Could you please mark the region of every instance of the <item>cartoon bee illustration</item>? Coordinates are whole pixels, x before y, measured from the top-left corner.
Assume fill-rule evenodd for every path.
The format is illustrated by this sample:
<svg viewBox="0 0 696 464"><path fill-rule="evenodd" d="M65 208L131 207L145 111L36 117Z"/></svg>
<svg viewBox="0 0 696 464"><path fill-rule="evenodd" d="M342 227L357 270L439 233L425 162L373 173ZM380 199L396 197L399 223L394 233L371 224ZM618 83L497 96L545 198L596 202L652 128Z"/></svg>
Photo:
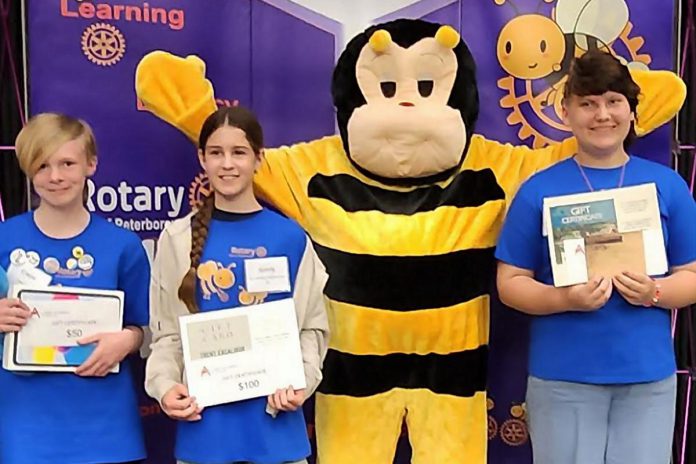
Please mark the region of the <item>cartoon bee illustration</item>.
<svg viewBox="0 0 696 464"><path fill-rule="evenodd" d="M239 286L239 303L245 306L263 303L268 294L265 292L260 292L256 293L248 292L243 286Z"/></svg>
<svg viewBox="0 0 696 464"><path fill-rule="evenodd" d="M214 292L223 303L229 301L229 295L224 291L234 286L236 279L234 274L231 269L235 264L231 264L225 268L221 263L210 260L200 264L196 270L196 274L200 282L202 294L204 299L209 300Z"/></svg>
<svg viewBox="0 0 696 464"><path fill-rule="evenodd" d="M583 54L590 49L600 49L613 54L621 61L631 67L647 69L648 59L629 62L613 50L612 45L619 37L628 33L632 27L629 21L629 11L625 0L557 0L551 18L538 13L519 15L519 9L509 0L494 0L497 5L507 4L513 7L518 15L507 23L500 32L497 43L497 57L500 64L507 73L515 78L529 81L544 78L548 86L544 91L534 96L541 108L553 105L557 115L561 114L562 91L572 59ZM554 0L541 0L536 10L544 3L552 3Z"/></svg>
<svg viewBox="0 0 696 464"><path fill-rule="evenodd" d="M569 130L562 121L562 90L565 83L572 59L591 49L599 49L612 54L631 68L647 69L652 59L649 55L638 53L645 42L641 36L631 37L632 24L629 20L629 11L625 0L557 0L549 16L539 13L544 4L551 4L555 0L540 0L534 13L521 14L513 0L493 0L498 6L507 5L514 9L516 16L505 24L499 34L496 47L497 60L507 75L498 81L498 87L507 93L500 101L501 107L512 109L506 121L511 125L521 124L518 134L521 141L533 137L533 148L539 148L551 142L560 140Z"/></svg>

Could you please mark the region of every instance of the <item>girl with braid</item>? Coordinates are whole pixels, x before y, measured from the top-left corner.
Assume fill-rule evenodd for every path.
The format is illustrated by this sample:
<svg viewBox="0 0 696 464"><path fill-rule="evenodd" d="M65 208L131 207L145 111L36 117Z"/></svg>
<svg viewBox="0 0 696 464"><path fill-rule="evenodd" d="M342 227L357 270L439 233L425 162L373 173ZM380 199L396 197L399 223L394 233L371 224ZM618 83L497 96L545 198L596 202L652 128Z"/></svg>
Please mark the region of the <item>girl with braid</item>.
<svg viewBox="0 0 696 464"><path fill-rule="evenodd" d="M304 232L296 223L262 206L255 197L252 185L253 176L263 157L263 139L262 130L255 116L243 107L220 108L207 118L200 131L198 155L201 166L208 176L212 191L197 211L170 224L160 236L152 273L151 300L152 353L148 360L145 385L148 394L156 399L169 417L178 420L175 453L179 463L240 463L273 464L306 462L310 449L301 405L321 381L321 365L327 349L328 325L322 293L327 276ZM210 407L203 411L189 393L185 381L178 317L186 314L224 309L289 298L294 298L307 387L302 390L283 385L271 396ZM285 257L288 263L291 291L255 293L247 292L244 261L264 257Z"/></svg>

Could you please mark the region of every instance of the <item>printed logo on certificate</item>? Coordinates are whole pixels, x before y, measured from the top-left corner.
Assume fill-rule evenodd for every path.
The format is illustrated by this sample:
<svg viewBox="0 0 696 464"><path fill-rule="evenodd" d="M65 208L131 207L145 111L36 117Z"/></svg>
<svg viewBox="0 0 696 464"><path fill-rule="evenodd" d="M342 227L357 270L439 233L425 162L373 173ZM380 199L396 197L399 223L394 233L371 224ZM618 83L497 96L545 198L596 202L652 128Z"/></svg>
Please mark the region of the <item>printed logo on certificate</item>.
<svg viewBox="0 0 696 464"><path fill-rule="evenodd" d="M31 317L25 326L17 333L7 333L4 340L3 368L13 371L33 371L74 372L90 355L95 348L95 344L79 345L77 341L88 336L103 332L113 332L122 330L123 306L124 297L123 292L116 290L100 290L66 287L35 287L19 285L13 285L11 289L11 297L21 299L32 311ZM120 368L117 364L111 372L117 373Z"/></svg>
<svg viewBox="0 0 696 464"><path fill-rule="evenodd" d="M198 404L203 407L266 396L281 388L291 386L296 389L305 388L306 384L294 304L291 298L257 305L199 313L179 317L186 378L190 394L196 397Z"/></svg>
<svg viewBox="0 0 696 464"><path fill-rule="evenodd" d="M667 261L655 183L544 199L543 219L548 240L554 283L557 287L586 283L593 276L611 277L625 270L652 275L661 275L667 272Z"/></svg>

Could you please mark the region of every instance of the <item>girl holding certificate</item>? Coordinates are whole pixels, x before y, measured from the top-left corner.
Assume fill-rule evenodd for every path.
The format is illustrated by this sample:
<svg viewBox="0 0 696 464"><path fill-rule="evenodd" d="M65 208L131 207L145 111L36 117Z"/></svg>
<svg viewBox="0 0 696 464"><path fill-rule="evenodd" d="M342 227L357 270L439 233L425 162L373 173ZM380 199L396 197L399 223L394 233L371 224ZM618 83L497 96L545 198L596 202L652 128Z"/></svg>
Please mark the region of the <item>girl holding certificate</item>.
<svg viewBox="0 0 696 464"><path fill-rule="evenodd" d="M670 308L680 308L696 302L696 206L684 180L670 168L629 154L626 150L633 138L636 109L640 91L625 66L609 54L594 50L575 60L565 86L563 104L564 121L578 140L577 155L533 176L520 189L511 206L497 246L499 295L504 303L533 317L531 323L527 407L535 464L601 464L608 463L653 464L670 462L675 413L676 367L670 328ZM555 288L551 269L558 261L551 262L548 235L557 232L548 215L542 225L544 199L652 183L656 188L659 213L655 212L658 236L661 224L668 274L650 277L642 270L626 264L632 256L598 255L601 259L612 260L616 271L590 276L588 283ZM586 244L569 252L566 247L561 259L567 262L589 256L592 242L603 244L597 249L616 250L616 244L626 244L636 237L625 235L616 223L603 229L583 229ZM565 224L599 218L586 204L576 208ZM633 211L616 211L615 215L639 212L642 202L632 202ZM648 256L651 251L638 246L633 253ZM638 231L639 244L647 238Z"/></svg>
<svg viewBox="0 0 696 464"><path fill-rule="evenodd" d="M219 109L207 118L200 133L198 155L200 163L210 182L211 192L198 211L170 224L161 234L153 267L151 291L151 325L153 333L152 352L147 364L146 391L159 402L167 415L178 420L175 455L181 463L244 463L272 464L303 462L311 452L301 405L317 386L321 378L321 365L327 349L328 326L322 292L327 277L307 237L296 223L262 206L255 197L252 185L254 173L261 163L263 141L262 130L254 115L241 107ZM289 298L294 299L306 385L305 390L283 385L271 396L208 407L202 411L184 383L183 354L177 317L192 313L214 311ZM278 287L261 292L248 290L252 278L249 263L274 256L285 265L267 267Z"/></svg>
<svg viewBox="0 0 696 464"><path fill-rule="evenodd" d="M40 372L26 374L0 369L0 461L4 464L55 464L120 463L137 461L146 457L135 387L126 355L138 351L143 336L140 326L148 323L149 263L144 249L136 234L120 228L87 210L83 201L87 178L93 175L97 166L96 147L93 133L85 122L61 114L45 113L33 117L16 138L16 149L20 167L32 183L41 203L36 210L12 218L0 224L0 266L6 269L9 283L36 286L55 285L106 290L122 290L125 294L123 318L124 330L79 338L77 347L35 346L31 357L39 364L80 364L74 373ZM2 298L0 302L0 330L2 334L20 331L32 314L26 304L16 299ZM109 372L120 363L118 374Z"/></svg>

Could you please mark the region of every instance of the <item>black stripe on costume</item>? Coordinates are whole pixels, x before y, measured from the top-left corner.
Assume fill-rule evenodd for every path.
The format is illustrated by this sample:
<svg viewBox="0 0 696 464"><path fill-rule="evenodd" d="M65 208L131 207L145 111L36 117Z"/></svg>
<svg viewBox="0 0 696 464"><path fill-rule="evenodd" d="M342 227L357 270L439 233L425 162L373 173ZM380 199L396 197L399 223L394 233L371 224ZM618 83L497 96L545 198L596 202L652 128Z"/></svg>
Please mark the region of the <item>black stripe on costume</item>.
<svg viewBox="0 0 696 464"><path fill-rule="evenodd" d="M330 277L325 288L325 294L331 299L345 303L372 308L405 311L446 307L461 303L489 293L494 269L494 248L472 249L453 252L442 255L424 256L379 256L355 254L336 250L315 244L315 248Z"/></svg>
<svg viewBox="0 0 696 464"><path fill-rule="evenodd" d="M434 185L418 188L405 192L401 192L368 185L352 176L345 174L328 175L318 174L312 177L308 186L308 194L310 198L326 199L336 204L347 212L368 211L380 211L387 214L397 214L410 215L421 212L432 211L441 206L472 207L480 206L489 201L505 199L505 195L503 190L498 184L494 174L489 168L478 171L466 170L459 173L451 183L444 188Z"/></svg>
<svg viewBox="0 0 696 464"><path fill-rule="evenodd" d="M469 397L486 389L486 382L488 347L484 345L476 349L443 355L437 354L418 355L413 354L365 355L353 355L329 349L323 368L324 379L320 385L318 391L325 394L365 397L385 392L394 388L415 389L425 388L435 393L452 395L460 397Z"/></svg>

